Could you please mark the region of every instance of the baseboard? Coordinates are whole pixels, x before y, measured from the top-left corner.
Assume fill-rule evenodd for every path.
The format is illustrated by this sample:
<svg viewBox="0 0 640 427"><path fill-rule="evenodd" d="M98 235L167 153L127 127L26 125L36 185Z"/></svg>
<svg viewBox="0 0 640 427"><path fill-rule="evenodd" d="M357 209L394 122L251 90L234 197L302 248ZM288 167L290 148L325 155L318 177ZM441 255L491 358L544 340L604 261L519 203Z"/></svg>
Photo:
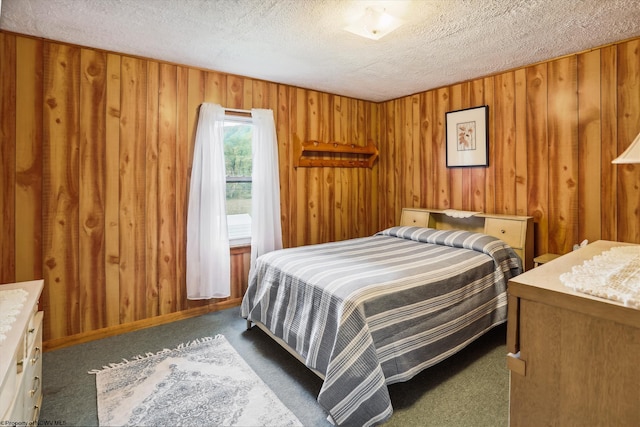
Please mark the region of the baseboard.
<svg viewBox="0 0 640 427"><path fill-rule="evenodd" d="M227 300L213 303L176 312L122 324L60 338L53 339L43 342L43 351L49 351L59 349L108 337L143 329L197 316L216 311L241 305L242 298L235 298Z"/></svg>

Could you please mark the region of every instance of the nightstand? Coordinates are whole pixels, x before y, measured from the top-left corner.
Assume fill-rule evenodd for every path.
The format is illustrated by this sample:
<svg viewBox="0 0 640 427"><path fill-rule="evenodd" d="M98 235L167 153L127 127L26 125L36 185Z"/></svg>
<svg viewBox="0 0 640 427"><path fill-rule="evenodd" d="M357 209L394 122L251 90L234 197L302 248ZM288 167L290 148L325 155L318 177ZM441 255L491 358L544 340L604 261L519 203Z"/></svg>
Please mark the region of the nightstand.
<svg viewBox="0 0 640 427"><path fill-rule="evenodd" d="M538 266L553 260L561 256L557 254L547 253L545 254L544 254L534 258L534 267L538 267Z"/></svg>

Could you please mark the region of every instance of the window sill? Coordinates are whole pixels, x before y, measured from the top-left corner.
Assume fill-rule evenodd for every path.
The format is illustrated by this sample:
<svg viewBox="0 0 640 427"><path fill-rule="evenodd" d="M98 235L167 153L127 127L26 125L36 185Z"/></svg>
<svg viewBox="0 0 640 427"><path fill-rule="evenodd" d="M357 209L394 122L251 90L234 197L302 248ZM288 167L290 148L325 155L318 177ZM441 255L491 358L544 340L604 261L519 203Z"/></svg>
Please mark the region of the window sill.
<svg viewBox="0 0 640 427"><path fill-rule="evenodd" d="M229 241L229 245L231 248L244 247L251 246L251 238L249 237L247 238L240 238L230 239Z"/></svg>

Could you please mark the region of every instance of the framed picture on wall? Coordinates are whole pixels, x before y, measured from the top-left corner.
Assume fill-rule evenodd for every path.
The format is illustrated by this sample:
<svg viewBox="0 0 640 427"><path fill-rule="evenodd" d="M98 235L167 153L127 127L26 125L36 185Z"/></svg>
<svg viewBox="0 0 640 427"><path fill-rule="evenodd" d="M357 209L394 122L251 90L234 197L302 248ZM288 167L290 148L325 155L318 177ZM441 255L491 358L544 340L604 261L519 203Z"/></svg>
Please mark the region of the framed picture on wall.
<svg viewBox="0 0 640 427"><path fill-rule="evenodd" d="M481 106L446 113L446 167L469 167L488 166L488 106Z"/></svg>

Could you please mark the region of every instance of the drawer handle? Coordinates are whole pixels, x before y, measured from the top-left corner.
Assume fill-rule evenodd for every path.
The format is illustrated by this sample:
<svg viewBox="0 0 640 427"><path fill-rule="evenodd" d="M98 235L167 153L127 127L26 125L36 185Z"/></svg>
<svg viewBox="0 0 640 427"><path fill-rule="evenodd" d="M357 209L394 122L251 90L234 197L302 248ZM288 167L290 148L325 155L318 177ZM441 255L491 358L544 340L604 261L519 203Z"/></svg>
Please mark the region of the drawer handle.
<svg viewBox="0 0 640 427"><path fill-rule="evenodd" d="M40 347L35 347L34 353L34 357L30 360L32 365L36 363L39 359L40 357L41 351Z"/></svg>
<svg viewBox="0 0 640 427"><path fill-rule="evenodd" d="M35 328L30 328L28 331L29 334L32 334L35 330Z"/></svg>
<svg viewBox="0 0 640 427"><path fill-rule="evenodd" d="M513 373L521 375L526 377L526 362L520 358L520 352L514 353L509 352L507 356L507 366L509 370Z"/></svg>
<svg viewBox="0 0 640 427"><path fill-rule="evenodd" d="M39 388L40 384L40 378L39 376L35 376L33 382L33 387L30 391L30 396L32 397L35 395Z"/></svg>
<svg viewBox="0 0 640 427"><path fill-rule="evenodd" d="M505 234L505 230L503 229L500 230L501 234Z"/></svg>

